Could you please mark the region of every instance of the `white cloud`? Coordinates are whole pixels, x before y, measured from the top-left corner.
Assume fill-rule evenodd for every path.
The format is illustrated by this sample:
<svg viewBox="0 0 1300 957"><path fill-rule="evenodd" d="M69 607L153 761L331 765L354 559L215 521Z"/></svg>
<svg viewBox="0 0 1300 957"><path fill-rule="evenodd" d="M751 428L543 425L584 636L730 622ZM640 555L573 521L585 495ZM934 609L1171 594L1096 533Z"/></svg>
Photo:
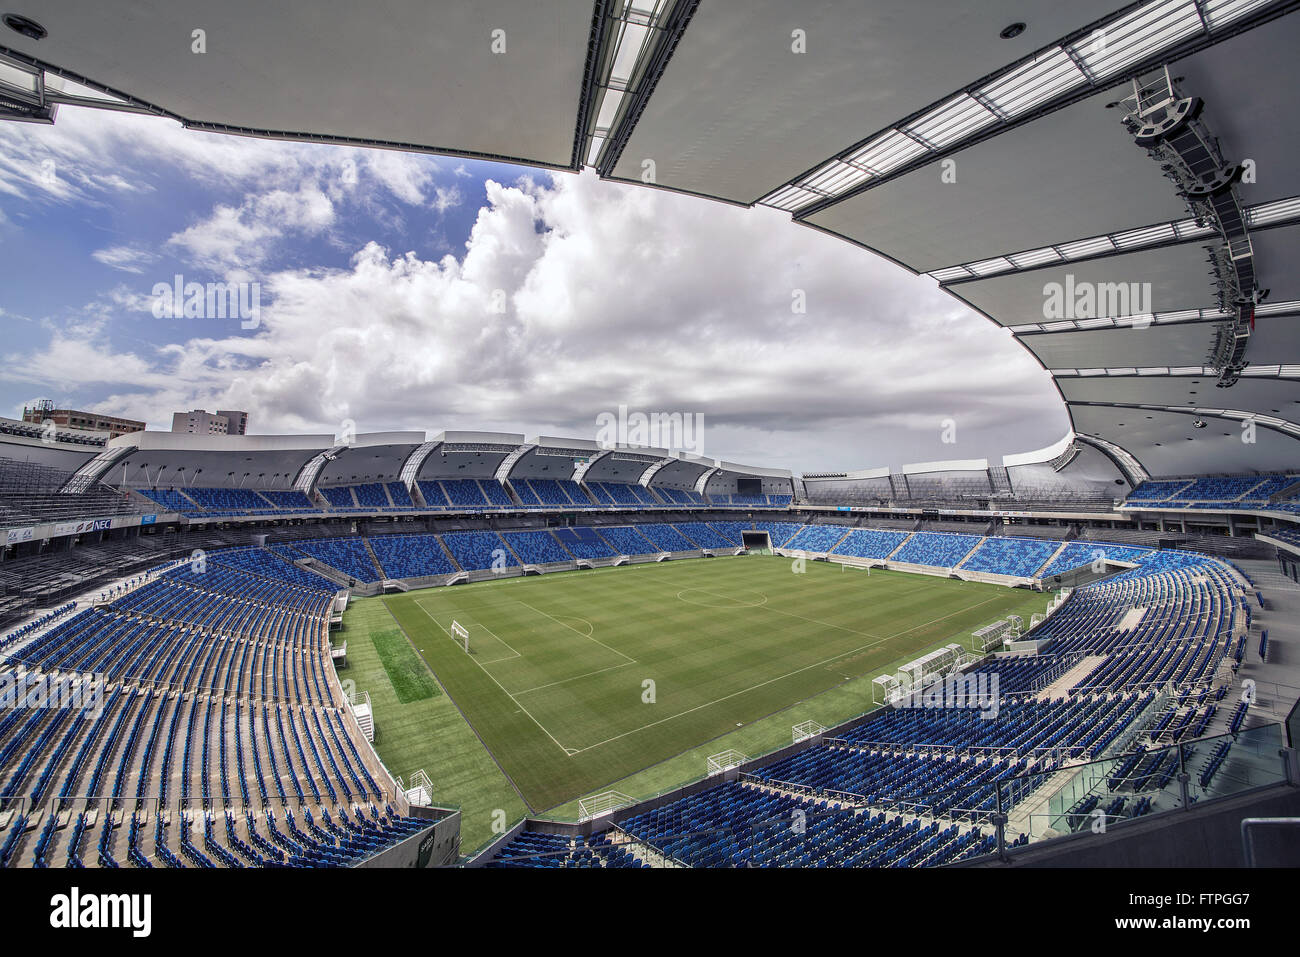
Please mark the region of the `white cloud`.
<svg viewBox="0 0 1300 957"><path fill-rule="evenodd" d="M126 414L152 419L188 404L248 408L257 431L330 430L349 417L364 431L397 428L497 428L530 433L594 435L597 415L623 404L647 411L701 412L706 418L705 455L798 469L847 468L990 455L1045 446L1065 433L1067 421L1046 373L1004 333L925 281L854 247L797 226L771 209L743 210L664 192L602 182L588 174L556 177L553 185L486 183L487 204L480 210L462 257L429 261L369 242L344 269L291 269L264 276L263 327L251 337L232 327L151 353L114 353L101 334L58 335L43 356L9 357L9 365L31 361L30 382L93 376L118 384L111 400ZM239 208L225 207L172 240L199 261L244 264L287 236L326 228L332 217L328 198L301 192L249 197ZM956 419L958 444L942 443L943 423ZM791 311L796 288L806 296L807 313Z"/></svg>
<svg viewBox="0 0 1300 957"><path fill-rule="evenodd" d="M208 218L171 236L166 244L182 251L191 262L200 267L237 272L242 272L265 262L277 242L293 234L314 235L329 227L335 220L334 204L321 190L311 185L304 185L295 192L276 190L246 197L239 208L219 204Z"/></svg>
<svg viewBox="0 0 1300 957"><path fill-rule="evenodd" d="M433 207L440 214L444 213L449 209L459 206L463 201L463 196L458 186L436 187Z"/></svg>
<svg viewBox="0 0 1300 957"><path fill-rule="evenodd" d="M114 246L92 252L92 258L103 264L122 271L137 274L144 271L144 267L157 259L156 255L148 251L131 246Z"/></svg>

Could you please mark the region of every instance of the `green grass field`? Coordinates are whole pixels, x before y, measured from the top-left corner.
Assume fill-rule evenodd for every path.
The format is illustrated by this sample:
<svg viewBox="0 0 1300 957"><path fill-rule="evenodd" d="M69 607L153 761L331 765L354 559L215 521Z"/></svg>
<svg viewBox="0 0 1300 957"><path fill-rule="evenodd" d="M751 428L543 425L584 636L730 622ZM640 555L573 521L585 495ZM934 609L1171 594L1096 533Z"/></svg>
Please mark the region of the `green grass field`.
<svg viewBox="0 0 1300 957"><path fill-rule="evenodd" d="M434 778L438 798L465 806L465 848L475 847L479 824L468 808L506 807L503 780L532 813L572 814L574 798L614 786L637 798L700 776L706 755L734 746L752 755L790 743L790 725L810 717L828 726L871 709L869 679L948 641L969 641L969 632L1007 614L1041 611L1047 598L1023 590L916 575L843 569L837 564L810 562L796 575L790 559L751 556L648 564L436 588L356 602L346 615L350 660L355 640L372 647L379 664L358 685L371 691L383 740L375 742L389 769L402 774L419 757ZM478 746L479 758L457 785L441 786L439 734L456 755ZM418 651L446 694L428 693L411 667L410 650ZM436 710L441 726L424 728L401 716L401 709ZM471 655L449 637L453 619L470 629ZM391 719L369 683L383 683L396 714ZM394 621L408 646L394 644Z"/></svg>

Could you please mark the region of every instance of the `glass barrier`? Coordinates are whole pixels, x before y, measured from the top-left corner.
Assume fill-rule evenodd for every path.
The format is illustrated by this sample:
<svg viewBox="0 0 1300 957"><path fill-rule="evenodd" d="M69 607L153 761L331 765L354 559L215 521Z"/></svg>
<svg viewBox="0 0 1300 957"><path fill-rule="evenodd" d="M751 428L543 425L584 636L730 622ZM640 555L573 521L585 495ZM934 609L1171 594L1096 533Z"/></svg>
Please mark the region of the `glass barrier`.
<svg viewBox="0 0 1300 957"><path fill-rule="evenodd" d="M1062 767L1054 773L1035 775L1028 783L1028 807L1010 802L1006 832L1011 845L1024 834L1030 844L1085 830L1101 833L1114 824L1151 814L1188 807L1200 801L1227 796L1248 789L1286 781L1286 770L1280 751L1284 744L1281 725L1271 724L1180 744L1144 749L1106 759Z"/></svg>
<svg viewBox="0 0 1300 957"><path fill-rule="evenodd" d="M931 756L900 791L901 778L867 795L752 774L629 818L590 839L524 833L506 852L512 866L861 867L936 867L1081 832L1103 833L1113 825L1286 780L1283 725L1268 724L1238 732L1083 762L1059 751L1026 758ZM863 790L887 773L887 763L864 765ZM961 784L925 790L926 782ZM826 769L810 764L802 773L815 774Z"/></svg>

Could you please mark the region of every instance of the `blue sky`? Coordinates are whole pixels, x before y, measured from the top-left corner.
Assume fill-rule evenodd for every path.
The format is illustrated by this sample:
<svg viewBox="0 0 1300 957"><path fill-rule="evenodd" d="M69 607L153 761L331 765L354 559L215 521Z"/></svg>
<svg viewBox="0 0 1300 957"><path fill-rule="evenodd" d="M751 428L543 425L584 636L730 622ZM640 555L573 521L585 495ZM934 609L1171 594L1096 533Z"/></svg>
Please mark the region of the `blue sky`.
<svg viewBox="0 0 1300 957"><path fill-rule="evenodd" d="M750 210L574 175L452 158L197 133L162 119L64 107L54 127L0 123L1 322L4 329L0 414L15 416L35 397L146 420L152 428L168 428L172 411L197 407L248 409L254 432L338 431L349 421L359 430L480 428L593 437L599 414L619 408L704 415L703 453L732 461L813 470L868 467L1026 451L1056 442L1068 426L1049 376L1008 337L923 279L763 208ZM180 274L186 282L258 283L262 306L258 328L244 329L236 319L155 318L152 289Z"/></svg>

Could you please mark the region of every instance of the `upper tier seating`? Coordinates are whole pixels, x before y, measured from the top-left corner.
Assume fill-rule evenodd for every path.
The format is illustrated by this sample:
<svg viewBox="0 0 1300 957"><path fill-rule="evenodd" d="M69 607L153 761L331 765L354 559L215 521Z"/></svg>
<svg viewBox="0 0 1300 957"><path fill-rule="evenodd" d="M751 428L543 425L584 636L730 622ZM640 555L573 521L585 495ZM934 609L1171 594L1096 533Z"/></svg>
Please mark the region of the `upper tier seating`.
<svg viewBox="0 0 1300 957"><path fill-rule="evenodd" d="M392 509L392 504L388 498L384 485L376 482L359 484L352 487L359 506L370 509Z"/></svg>
<svg viewBox="0 0 1300 957"><path fill-rule="evenodd" d="M394 505L399 508L415 508L414 504L404 483L400 482L389 482L384 484Z"/></svg>
<svg viewBox="0 0 1300 957"><path fill-rule="evenodd" d="M650 490L637 484L607 481L587 482L586 487L592 494L596 504L611 506L644 507L660 506L662 503L658 501Z"/></svg>
<svg viewBox="0 0 1300 957"><path fill-rule="evenodd" d="M564 508L575 507L589 507L592 503L579 485L571 480L543 479L517 479L512 482L512 486L522 502L526 505L535 506L551 506Z"/></svg>
<svg viewBox="0 0 1300 957"><path fill-rule="evenodd" d="M355 510L359 507L353 497L351 486L334 486L330 487L318 487L317 491L325 498L331 508L346 510Z"/></svg>
<svg viewBox="0 0 1300 957"><path fill-rule="evenodd" d="M163 489L157 488L147 489L144 488L137 490L143 495L151 499L164 509L177 512L191 512L197 509L197 504L186 497L179 491L174 489Z"/></svg>
<svg viewBox="0 0 1300 957"><path fill-rule="evenodd" d="M258 493L279 510L283 511L287 510L314 511L315 508L305 494L298 490L262 490Z"/></svg>
<svg viewBox="0 0 1300 957"><path fill-rule="evenodd" d="M666 503L687 506L704 506L705 502L702 495L693 489L682 489L666 486L654 485L653 489Z"/></svg>
<svg viewBox="0 0 1300 957"><path fill-rule="evenodd" d="M1300 482L1300 473L1284 473L1151 481L1144 482L1131 492L1126 500L1127 505L1228 511L1246 510L1300 511L1295 494L1289 494L1283 502L1272 502L1268 500Z"/></svg>
<svg viewBox="0 0 1300 957"><path fill-rule="evenodd" d="M252 489L226 488L198 488L192 487L185 490L187 496L202 508L211 511L224 511L233 513L267 511L273 510L274 506Z"/></svg>

